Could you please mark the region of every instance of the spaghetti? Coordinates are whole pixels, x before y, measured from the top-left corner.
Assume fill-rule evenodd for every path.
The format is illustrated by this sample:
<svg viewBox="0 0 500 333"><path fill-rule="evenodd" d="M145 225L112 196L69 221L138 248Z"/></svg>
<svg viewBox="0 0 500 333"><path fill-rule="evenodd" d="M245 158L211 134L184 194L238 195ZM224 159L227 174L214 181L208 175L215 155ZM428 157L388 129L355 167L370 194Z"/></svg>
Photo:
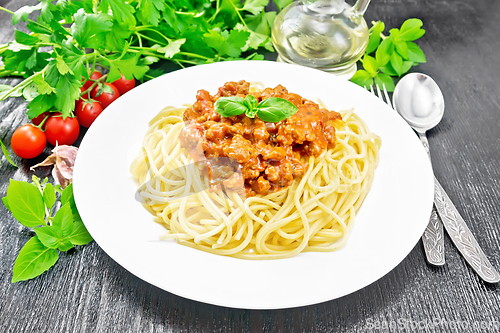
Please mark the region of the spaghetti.
<svg viewBox="0 0 500 333"><path fill-rule="evenodd" d="M378 136L370 132L365 123L351 110L341 112L342 121L336 124L335 145L316 155L301 156L302 162L306 167L302 175L294 179L289 186L263 194L248 192L248 180L233 168L224 181L214 184L209 164L215 165L212 159L186 152L178 138L187 125L182 121L186 108L166 107L150 123L150 127L143 140L143 149L131 166L131 173L139 185L138 197L157 222L166 227L166 233L161 239L175 239L181 244L212 253L247 259L274 259L291 257L305 251L332 251L341 247L345 242L355 217L371 186L377 162L381 141ZM234 188L239 179L240 190ZM245 184L247 191L240 191Z"/></svg>

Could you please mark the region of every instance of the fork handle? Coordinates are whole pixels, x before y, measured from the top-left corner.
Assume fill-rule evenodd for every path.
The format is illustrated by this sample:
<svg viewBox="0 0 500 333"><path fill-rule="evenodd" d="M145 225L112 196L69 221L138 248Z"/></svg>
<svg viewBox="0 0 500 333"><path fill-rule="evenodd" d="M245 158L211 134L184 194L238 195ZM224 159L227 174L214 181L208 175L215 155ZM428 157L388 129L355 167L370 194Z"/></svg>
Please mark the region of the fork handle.
<svg viewBox="0 0 500 333"><path fill-rule="evenodd" d="M430 219L422 238L425 254L428 262L433 265L437 266L441 266L445 264L444 241L444 232L443 225L437 216L436 207L434 204L433 207ZM429 144L425 132L417 132L418 135L427 154L430 161L431 159Z"/></svg>
<svg viewBox="0 0 500 333"><path fill-rule="evenodd" d="M435 194L434 202L442 221L452 241L468 263L485 282L494 283L500 282L500 274L491 264L482 250L465 222L436 178L434 176Z"/></svg>
<svg viewBox="0 0 500 333"><path fill-rule="evenodd" d="M425 134L426 133L417 132L417 133L428 156L429 160L431 160L430 150L428 140Z"/></svg>

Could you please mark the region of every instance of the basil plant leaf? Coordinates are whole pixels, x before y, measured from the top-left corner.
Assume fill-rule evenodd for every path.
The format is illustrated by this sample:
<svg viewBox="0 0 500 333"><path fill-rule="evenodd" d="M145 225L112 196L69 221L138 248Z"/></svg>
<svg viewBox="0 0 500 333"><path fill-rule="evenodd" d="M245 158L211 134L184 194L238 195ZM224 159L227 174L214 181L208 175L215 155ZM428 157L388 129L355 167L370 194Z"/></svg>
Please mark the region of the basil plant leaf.
<svg viewBox="0 0 500 333"><path fill-rule="evenodd" d="M244 99L240 97L220 97L215 104L215 111L224 117L228 117L238 115L245 113L248 109L247 105Z"/></svg>
<svg viewBox="0 0 500 333"><path fill-rule="evenodd" d="M55 191L53 186L51 183L47 183L43 191L43 200L46 206L46 207L50 209L54 205L56 200Z"/></svg>
<svg viewBox="0 0 500 333"><path fill-rule="evenodd" d="M11 179L7 192L8 206L14 217L23 225L27 227L33 227L41 225L45 225L45 207L42 195L35 185L22 181L16 181Z"/></svg>
<svg viewBox="0 0 500 333"><path fill-rule="evenodd" d="M266 122L278 122L288 118L296 113L298 109L294 104L285 99L274 97L269 98L265 99L258 104L258 108L257 115L260 119Z"/></svg>
<svg viewBox="0 0 500 333"><path fill-rule="evenodd" d="M247 95L244 100L245 104L248 108L250 110L255 109L258 105L258 99L252 95Z"/></svg>
<svg viewBox="0 0 500 333"><path fill-rule="evenodd" d="M82 222L80 221L75 221L72 233L68 236L68 238L73 245L85 245L92 241L93 239Z"/></svg>
<svg viewBox="0 0 500 333"><path fill-rule="evenodd" d="M52 249L48 248L41 243L37 236L30 239L24 246L19 253L14 265L12 283L31 279L42 274L54 265L58 259L58 253L57 249Z"/></svg>

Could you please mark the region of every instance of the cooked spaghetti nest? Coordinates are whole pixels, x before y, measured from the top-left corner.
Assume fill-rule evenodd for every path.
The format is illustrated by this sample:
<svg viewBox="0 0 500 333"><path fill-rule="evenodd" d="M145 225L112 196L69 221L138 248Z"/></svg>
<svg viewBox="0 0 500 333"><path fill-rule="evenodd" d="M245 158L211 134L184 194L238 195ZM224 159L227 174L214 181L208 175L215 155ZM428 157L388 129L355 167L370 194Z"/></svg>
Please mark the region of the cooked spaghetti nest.
<svg viewBox="0 0 500 333"><path fill-rule="evenodd" d="M181 148L178 137L183 125L182 114L186 108L166 107L150 123L150 127L143 140L143 149L131 165L131 173L140 186L138 192L144 206L167 231L160 239L175 239L181 244L211 253L246 259L274 259L290 257L306 251L335 251L345 243L358 211L370 189L378 161L381 139L375 134L370 132L363 120L351 110L341 111L344 127L336 130L337 142L335 148L326 150L318 157L309 156L307 173L285 189L264 196L260 195L246 198L234 192L225 192L220 188L210 187L209 181Z"/></svg>

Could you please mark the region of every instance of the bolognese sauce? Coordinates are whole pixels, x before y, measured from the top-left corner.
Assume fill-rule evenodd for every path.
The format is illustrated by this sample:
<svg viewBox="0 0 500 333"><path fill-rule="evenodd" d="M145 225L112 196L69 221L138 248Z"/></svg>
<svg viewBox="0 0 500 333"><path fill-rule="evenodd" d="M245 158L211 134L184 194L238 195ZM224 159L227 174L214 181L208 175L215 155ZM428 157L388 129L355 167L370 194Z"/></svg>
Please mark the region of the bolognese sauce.
<svg viewBox="0 0 500 333"><path fill-rule="evenodd" d="M239 164L245 186L246 196L263 195L291 186L295 178L303 176L308 167L305 156L319 156L324 150L334 148L336 143L335 128L343 122L340 113L322 108L318 104L304 98L297 94L291 93L284 87L279 85L274 88L267 88L260 92L250 92L250 83L245 81L225 83L213 97L207 90L198 90L196 97L196 102L184 111L183 118L185 125L179 136L180 144L194 160L224 157L236 160ZM221 97L237 96L244 98L249 94L257 98L259 102L270 97L277 97L285 99L294 104L299 109L294 115L284 120L274 123L265 122L257 117L251 119L244 114L224 118L214 110L214 103Z"/></svg>

